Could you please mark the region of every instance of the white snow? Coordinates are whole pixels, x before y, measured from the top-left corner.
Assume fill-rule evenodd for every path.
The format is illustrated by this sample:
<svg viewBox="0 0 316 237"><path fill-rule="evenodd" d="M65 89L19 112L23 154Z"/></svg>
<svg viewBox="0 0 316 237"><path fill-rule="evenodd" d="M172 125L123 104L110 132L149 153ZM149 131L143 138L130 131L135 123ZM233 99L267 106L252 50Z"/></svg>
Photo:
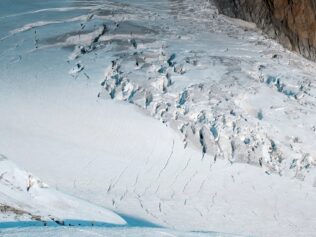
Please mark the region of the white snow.
<svg viewBox="0 0 316 237"><path fill-rule="evenodd" d="M206 233L200 232L184 232L167 229L153 228L140 228L134 227L136 228L38 228L16 229L0 230L1 236L6 237L35 237L39 235L45 237L66 236L87 237L100 236L123 237L121 236L130 237L188 237L237 237L237 235L224 234L220 233L214 233L210 232Z"/></svg>
<svg viewBox="0 0 316 237"><path fill-rule="evenodd" d="M205 234L180 231L214 231L254 236L313 236L316 232L316 183L315 162L316 117L315 64L287 51L273 41L267 39L251 24L221 16L209 2L204 0L162 1L59 1L41 4L34 0L35 6L24 6L24 12L10 12L1 17L0 66L0 153L49 184L49 188L36 187L25 192L29 172L24 172L8 161L1 162L3 172L11 167L19 172L21 192L15 191L5 202L17 208L45 216L52 215L62 219L93 220L109 223L123 223L133 219L137 228L131 229L118 228L101 230L91 229L93 235L119 236L126 232L132 236L192 236L203 236ZM89 235L89 229L29 229L29 236L37 235L38 231L47 231L47 237L57 233ZM140 227L142 220L160 226L177 229L181 232L166 230L166 234L159 234L159 230ZM17 236L26 230L9 229L4 236ZM51 205L55 199L72 207L70 212L64 213L64 205ZM0 194L10 187L1 183ZM13 196L19 197L20 206L13 200ZM102 216L95 214L99 211L107 215ZM111 208L116 214L101 207Z"/></svg>
<svg viewBox="0 0 316 237"><path fill-rule="evenodd" d="M0 156L0 203L1 213L0 218L1 222L1 226L6 226L6 223L15 222L21 220L40 221L44 223L59 221L59 222L68 221L74 223L81 221L87 221L92 225L96 222L100 222L104 224L121 225L127 224L124 220L113 212L99 206L97 206L79 199L59 192L53 188L51 188L33 175L20 169L8 160L4 156Z"/></svg>

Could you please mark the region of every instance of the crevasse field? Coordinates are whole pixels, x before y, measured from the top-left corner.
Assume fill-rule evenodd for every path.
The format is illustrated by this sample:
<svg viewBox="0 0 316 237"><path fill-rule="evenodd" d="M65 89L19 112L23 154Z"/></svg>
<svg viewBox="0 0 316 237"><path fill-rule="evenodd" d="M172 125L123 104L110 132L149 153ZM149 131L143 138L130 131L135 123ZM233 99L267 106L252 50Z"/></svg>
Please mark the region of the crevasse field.
<svg viewBox="0 0 316 237"><path fill-rule="evenodd" d="M268 39L252 24L220 15L212 3L205 0L163 0L159 1L135 0L0 0L0 236L129 236L177 236L181 237L214 236L316 236L316 64L284 49L273 41Z"/></svg>

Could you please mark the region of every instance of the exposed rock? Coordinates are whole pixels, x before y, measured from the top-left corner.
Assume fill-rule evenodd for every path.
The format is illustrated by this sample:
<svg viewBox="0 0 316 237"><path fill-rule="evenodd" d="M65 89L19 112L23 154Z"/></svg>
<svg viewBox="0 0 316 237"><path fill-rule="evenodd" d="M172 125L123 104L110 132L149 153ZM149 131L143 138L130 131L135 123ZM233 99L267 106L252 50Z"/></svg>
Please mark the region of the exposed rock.
<svg viewBox="0 0 316 237"><path fill-rule="evenodd" d="M232 17L237 17L249 21L255 22L259 28L263 29L269 36L276 39L288 49L298 52L308 59L316 60L316 0L215 0L219 8L221 13L228 15Z"/></svg>

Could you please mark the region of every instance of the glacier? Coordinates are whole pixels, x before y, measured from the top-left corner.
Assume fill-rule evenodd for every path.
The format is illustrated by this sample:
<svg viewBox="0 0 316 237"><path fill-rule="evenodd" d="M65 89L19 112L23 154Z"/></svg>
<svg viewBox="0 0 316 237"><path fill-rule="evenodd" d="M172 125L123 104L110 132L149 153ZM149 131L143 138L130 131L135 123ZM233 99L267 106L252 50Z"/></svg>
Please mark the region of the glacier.
<svg viewBox="0 0 316 237"><path fill-rule="evenodd" d="M199 0L126 1L122 0L68 0L44 1L1 0L0 5L0 153L0 228L2 236L34 236L38 233L83 236L187 236L224 236L269 236L314 236L316 232L316 148L316 103L315 64L286 49L267 37L253 24L221 15L211 1ZM66 227L59 223L68 223L77 227ZM42 227L46 222L56 227ZM29 224L37 227L19 228ZM97 228L91 227L93 223L101 225Z"/></svg>

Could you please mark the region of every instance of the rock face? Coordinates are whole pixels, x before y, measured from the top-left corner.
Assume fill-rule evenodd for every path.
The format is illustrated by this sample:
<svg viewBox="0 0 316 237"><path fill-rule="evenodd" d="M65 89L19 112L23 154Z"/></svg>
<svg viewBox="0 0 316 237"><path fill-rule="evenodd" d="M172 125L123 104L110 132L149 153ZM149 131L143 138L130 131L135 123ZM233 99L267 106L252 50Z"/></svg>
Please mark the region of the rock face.
<svg viewBox="0 0 316 237"><path fill-rule="evenodd" d="M287 48L300 53L305 57L316 61L316 0L215 0L221 13L246 20L255 22L259 28L263 29L269 36L276 39Z"/></svg>

